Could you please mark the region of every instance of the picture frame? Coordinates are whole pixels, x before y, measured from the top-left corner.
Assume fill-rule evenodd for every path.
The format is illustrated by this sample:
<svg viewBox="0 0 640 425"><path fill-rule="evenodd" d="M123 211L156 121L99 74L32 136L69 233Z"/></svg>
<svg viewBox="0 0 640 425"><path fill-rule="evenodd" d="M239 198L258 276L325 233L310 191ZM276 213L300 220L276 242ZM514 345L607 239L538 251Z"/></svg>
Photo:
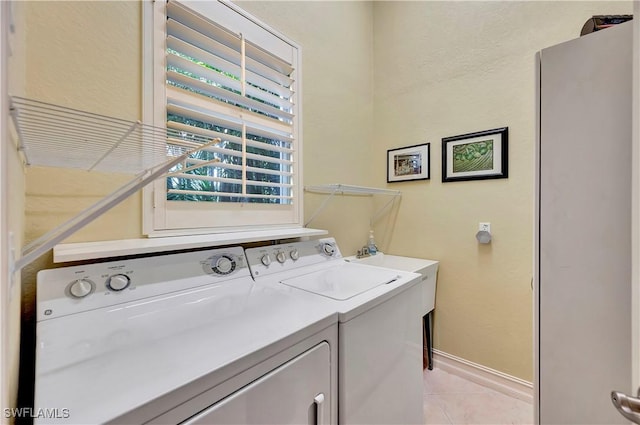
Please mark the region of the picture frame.
<svg viewBox="0 0 640 425"><path fill-rule="evenodd" d="M420 180L430 180L430 143L416 145L393 149L387 151L387 182L389 183Z"/></svg>
<svg viewBox="0 0 640 425"><path fill-rule="evenodd" d="M442 140L442 182L449 182L508 178L508 127L494 129L444 138Z"/></svg>

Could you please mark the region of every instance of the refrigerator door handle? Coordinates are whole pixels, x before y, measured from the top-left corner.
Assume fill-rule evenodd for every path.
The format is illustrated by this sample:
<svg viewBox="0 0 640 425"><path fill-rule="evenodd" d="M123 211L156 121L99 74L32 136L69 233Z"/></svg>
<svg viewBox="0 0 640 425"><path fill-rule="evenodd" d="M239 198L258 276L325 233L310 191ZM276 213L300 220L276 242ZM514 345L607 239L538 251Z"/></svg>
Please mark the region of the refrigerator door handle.
<svg viewBox="0 0 640 425"><path fill-rule="evenodd" d="M640 424L640 387L638 393L638 397L634 397L617 391L611 391L611 397L612 401L617 410L627 419L636 424Z"/></svg>

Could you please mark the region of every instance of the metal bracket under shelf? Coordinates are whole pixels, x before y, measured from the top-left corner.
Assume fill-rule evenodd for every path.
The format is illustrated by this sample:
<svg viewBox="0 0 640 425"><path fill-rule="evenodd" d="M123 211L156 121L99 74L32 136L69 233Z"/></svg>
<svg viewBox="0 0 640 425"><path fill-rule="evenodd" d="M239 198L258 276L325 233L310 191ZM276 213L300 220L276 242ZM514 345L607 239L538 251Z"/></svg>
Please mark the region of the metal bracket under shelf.
<svg viewBox="0 0 640 425"><path fill-rule="evenodd" d="M372 227L375 223L386 210L395 203L396 199L401 198L401 191L352 185L338 184L329 184L325 185L305 186L305 192L325 194L329 195L316 210L303 226L306 227L325 209L331 199L336 195L370 196L377 195L389 195L393 197L386 204L370 217L370 226Z"/></svg>

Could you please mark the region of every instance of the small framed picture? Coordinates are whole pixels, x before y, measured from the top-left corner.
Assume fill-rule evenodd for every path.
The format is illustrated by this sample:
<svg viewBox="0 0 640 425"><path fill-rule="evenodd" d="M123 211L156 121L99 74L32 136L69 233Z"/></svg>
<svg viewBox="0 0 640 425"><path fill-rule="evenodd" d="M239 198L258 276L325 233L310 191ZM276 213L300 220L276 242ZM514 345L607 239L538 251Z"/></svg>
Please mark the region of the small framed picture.
<svg viewBox="0 0 640 425"><path fill-rule="evenodd" d="M508 178L508 126L479 132L444 138L442 140L442 182Z"/></svg>
<svg viewBox="0 0 640 425"><path fill-rule="evenodd" d="M387 183L417 180L425 180L430 179L430 143L388 150L387 165L388 170L387 179Z"/></svg>

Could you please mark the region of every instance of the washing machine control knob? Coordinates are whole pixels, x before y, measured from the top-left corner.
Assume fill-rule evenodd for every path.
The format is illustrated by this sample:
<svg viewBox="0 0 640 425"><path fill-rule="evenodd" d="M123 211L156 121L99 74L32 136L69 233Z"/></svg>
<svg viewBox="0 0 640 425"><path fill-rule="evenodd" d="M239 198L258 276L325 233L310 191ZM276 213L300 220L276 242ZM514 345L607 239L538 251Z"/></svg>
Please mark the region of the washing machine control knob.
<svg viewBox="0 0 640 425"><path fill-rule="evenodd" d="M127 275L121 274L117 274L109 277L107 282L107 286L109 290L116 291L121 291L127 288L130 284L130 279Z"/></svg>
<svg viewBox="0 0 640 425"><path fill-rule="evenodd" d="M278 262L282 264L283 263L286 261L286 255L285 253L281 251L276 254L276 258Z"/></svg>
<svg viewBox="0 0 640 425"><path fill-rule="evenodd" d="M293 249L289 254L291 259L295 261L299 259L299 253L297 249Z"/></svg>
<svg viewBox="0 0 640 425"><path fill-rule="evenodd" d="M70 284L68 288L69 288L69 292L72 297L77 298L83 298L90 294L94 289L94 285L92 281L88 279L78 279Z"/></svg>
<svg viewBox="0 0 640 425"><path fill-rule="evenodd" d="M232 257L224 255L219 257L213 261L212 270L217 274L222 275L226 275L232 273L236 267L236 263Z"/></svg>
<svg viewBox="0 0 640 425"><path fill-rule="evenodd" d="M322 249L325 255L326 254L328 256L333 256L335 253L335 246L330 243L325 243L322 245Z"/></svg>
<svg viewBox="0 0 640 425"><path fill-rule="evenodd" d="M261 261L264 266L269 266L271 263L271 258L269 254L265 254L261 257Z"/></svg>

